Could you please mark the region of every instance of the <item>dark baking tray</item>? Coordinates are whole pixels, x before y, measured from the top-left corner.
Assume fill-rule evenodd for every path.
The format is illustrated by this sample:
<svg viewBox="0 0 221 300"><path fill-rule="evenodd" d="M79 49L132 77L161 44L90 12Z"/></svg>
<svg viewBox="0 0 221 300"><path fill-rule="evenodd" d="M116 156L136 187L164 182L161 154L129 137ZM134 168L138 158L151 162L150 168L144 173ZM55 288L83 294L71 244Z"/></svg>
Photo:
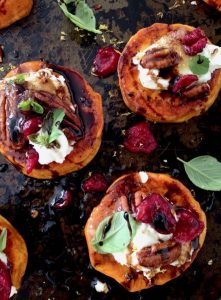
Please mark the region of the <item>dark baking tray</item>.
<svg viewBox="0 0 221 300"><path fill-rule="evenodd" d="M91 75L92 62L97 50L101 46L116 44L120 51L131 35L141 28L156 22L174 23L178 22L202 27L213 42L221 46L221 14L199 0L196 5L190 1L171 1L149 0L144 1L88 0L89 6L102 5L96 13L98 24L107 24L110 30L102 36L95 36L76 29L64 16L54 0L36 0L31 15L25 19L0 32L0 44L4 46L5 57L1 73L2 77L11 66L29 60L43 59L55 63L72 67L82 73L95 90L102 93L105 122L103 141L99 152L93 161L82 170L54 180L34 180L21 174L0 155L0 212L20 231L27 243L29 254L29 261L22 287L13 300L28 300L119 299L177 299L219 299L221 295L221 198L221 194L197 189L187 178L181 164L176 159L177 155L187 160L199 155L210 154L221 160L221 124L220 120L221 110L220 96L207 113L186 123L180 124L150 124L158 143L158 148L151 156L130 154L122 146L123 135L122 131L143 118L129 112L125 106L120 93L116 74L104 80ZM145 170L168 173L179 179L190 189L201 204L207 215L208 221L208 231L204 247L193 264L183 275L167 284L137 293L130 294L114 281L93 270L89 262L83 229L87 219L94 206L98 204L102 197L102 193L82 193L81 184L91 171L101 171L110 183L122 174L137 170ZM67 210L59 211L52 209L50 203L59 188L70 188L73 196L72 204ZM97 279L107 283L110 291L106 294L95 292L94 285ZM66 32L65 41L60 41L61 31Z"/></svg>

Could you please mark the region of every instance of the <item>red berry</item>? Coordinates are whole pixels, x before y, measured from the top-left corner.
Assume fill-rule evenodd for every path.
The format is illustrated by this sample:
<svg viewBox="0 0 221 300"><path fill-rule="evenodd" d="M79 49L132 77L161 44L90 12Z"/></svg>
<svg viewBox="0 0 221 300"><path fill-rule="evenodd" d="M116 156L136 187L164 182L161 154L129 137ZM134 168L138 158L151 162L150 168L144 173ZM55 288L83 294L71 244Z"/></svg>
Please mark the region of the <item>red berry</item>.
<svg viewBox="0 0 221 300"><path fill-rule="evenodd" d="M26 154L27 158L26 163L26 170L29 175L32 171L38 164L39 155L38 154L34 148L30 149Z"/></svg>
<svg viewBox="0 0 221 300"><path fill-rule="evenodd" d="M8 300L10 295L11 289L11 277L7 267L0 259L0 297L1 295L0 299L3 300Z"/></svg>
<svg viewBox="0 0 221 300"><path fill-rule="evenodd" d="M83 191L86 192L101 192L106 190L108 186L105 177L101 174L93 174L87 179L83 182L82 187Z"/></svg>
<svg viewBox="0 0 221 300"><path fill-rule="evenodd" d="M207 38L202 38L197 41L197 42L190 46L184 46L184 50L187 55L192 56L193 56L199 53L203 50L207 43Z"/></svg>
<svg viewBox="0 0 221 300"><path fill-rule="evenodd" d="M194 213L188 210L182 208L176 211L176 212L178 219L178 221L176 225L176 229L173 235L173 237L176 241L181 242L188 242L193 240L200 235L204 228L204 225L198 218Z"/></svg>
<svg viewBox="0 0 221 300"><path fill-rule="evenodd" d="M112 47L107 47L105 48L101 48L99 49L97 54L93 63L93 71L97 76L101 77L105 77L114 73L117 69L118 61L120 57L120 53Z"/></svg>
<svg viewBox="0 0 221 300"><path fill-rule="evenodd" d="M34 117L30 119L25 121L22 127L23 133L23 134L26 138L30 135L36 133L38 130L39 132L40 127L42 124L42 118L40 117Z"/></svg>
<svg viewBox="0 0 221 300"><path fill-rule="evenodd" d="M196 43L199 39L203 38L207 37L206 36L202 29L200 28L196 28L196 29L186 34L182 40L182 44L187 45L185 46L190 46Z"/></svg>
<svg viewBox="0 0 221 300"><path fill-rule="evenodd" d="M185 75L180 77L175 83L172 90L174 93L181 92L179 91L189 86L193 83L197 81L198 81L198 77L195 75L194 75L188 74L190 75Z"/></svg>
<svg viewBox="0 0 221 300"><path fill-rule="evenodd" d="M124 142L124 145L127 150L133 153L143 153L150 154L157 146L156 140L155 139L149 128L149 126L146 122L142 122L133 126L126 131Z"/></svg>
<svg viewBox="0 0 221 300"><path fill-rule="evenodd" d="M54 205L53 203L54 208L59 209L65 208L65 207L69 206L70 202L71 204L72 199L71 192L68 190L62 190L56 197Z"/></svg>
<svg viewBox="0 0 221 300"><path fill-rule="evenodd" d="M197 28L191 32L187 33L182 40L182 44L184 45L184 50L187 55L193 56L199 53L203 50L207 43L207 38L205 34L200 28Z"/></svg>
<svg viewBox="0 0 221 300"><path fill-rule="evenodd" d="M136 219L140 222L151 224L158 232L163 233L169 233L174 232L176 225L176 221L174 216L171 211L172 207L172 206L165 198L160 195L155 193L152 193L149 195L137 206L136 211Z"/></svg>

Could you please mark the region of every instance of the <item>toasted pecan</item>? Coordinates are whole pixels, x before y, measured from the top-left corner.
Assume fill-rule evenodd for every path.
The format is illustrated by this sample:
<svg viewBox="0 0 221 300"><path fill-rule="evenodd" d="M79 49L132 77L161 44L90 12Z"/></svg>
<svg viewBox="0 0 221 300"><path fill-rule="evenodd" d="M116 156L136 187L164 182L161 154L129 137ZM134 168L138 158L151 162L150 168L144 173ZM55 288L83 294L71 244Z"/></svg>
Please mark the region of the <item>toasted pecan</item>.
<svg viewBox="0 0 221 300"><path fill-rule="evenodd" d="M210 89L210 88L209 84L205 83L201 83L203 84L195 85L193 87L189 88L182 92L182 95L188 98L205 98L209 95Z"/></svg>
<svg viewBox="0 0 221 300"><path fill-rule="evenodd" d="M160 266L164 266L169 264L176 260L180 255L181 253L181 244L175 242L170 240L165 242L156 244L150 247L143 248L142 250L137 253L138 260L141 266L150 267L156 268Z"/></svg>
<svg viewBox="0 0 221 300"><path fill-rule="evenodd" d="M146 52L146 53L142 59L141 62L142 67L152 69L162 69L176 65L179 61L179 57L177 53L174 50L166 48L154 48L150 50Z"/></svg>

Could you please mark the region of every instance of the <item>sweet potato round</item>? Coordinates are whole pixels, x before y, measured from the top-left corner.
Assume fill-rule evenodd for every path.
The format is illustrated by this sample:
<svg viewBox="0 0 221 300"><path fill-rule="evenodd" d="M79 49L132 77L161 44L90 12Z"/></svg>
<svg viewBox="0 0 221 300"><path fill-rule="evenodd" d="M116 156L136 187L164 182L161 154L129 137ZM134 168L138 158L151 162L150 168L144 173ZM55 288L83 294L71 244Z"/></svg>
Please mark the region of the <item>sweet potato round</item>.
<svg viewBox="0 0 221 300"><path fill-rule="evenodd" d="M4 90L0 90L0 108L1 112L0 125L0 152L23 173L32 177L40 179L49 179L55 177L64 175L73 171L79 170L85 166L93 159L100 147L103 128L103 117L102 100L100 94L96 93L83 78L81 75L72 69L67 68L65 69L72 73L76 81L78 82L80 90L88 100L89 104L79 103L78 110L80 111L82 119L84 123L84 136L75 144L72 152L66 157L64 162L60 164L53 162L48 165L44 168L36 168L29 174L27 174L26 167L26 161L24 153L21 153L12 149L10 140L8 136L6 124L7 120L5 109L5 104L7 100ZM15 75L30 72L35 72L47 66L47 64L39 61L33 61L31 62L27 62L20 65L15 69L9 72L6 77L9 78Z"/></svg>
<svg viewBox="0 0 221 300"><path fill-rule="evenodd" d="M7 243L6 248L4 252L6 253L8 259L11 266L11 275L12 285L16 287L16 289L19 289L21 285L21 281L26 269L27 264L28 256L27 250L25 242L21 236L17 231L4 217L0 215L0 229L6 228L7 230Z"/></svg>
<svg viewBox="0 0 221 300"><path fill-rule="evenodd" d="M199 115L206 111L214 102L218 94L221 87L221 71L220 69L213 72L209 85L210 85L210 93L206 99L191 99L191 101L185 101L177 94L167 91L162 91L147 89L141 85L138 75L138 71L132 63L132 58L139 52L145 49L170 32L182 28L190 32L196 28L187 25L177 24L172 25L156 23L151 26L140 30L133 36L130 38L121 55L118 66L119 83L124 102L131 110L146 117L149 121L164 122L182 122Z"/></svg>
<svg viewBox="0 0 221 300"><path fill-rule="evenodd" d="M159 174L148 172L148 181L142 184L139 173L133 173L123 176L118 179L110 186L101 202L97 207L93 209L92 213L86 224L85 232L91 264L97 270L113 278L131 292L133 292L148 288L155 285L161 285L180 275L183 271L187 269L196 257L204 241L206 233L206 217L199 204L193 197L190 191L180 182L165 174ZM146 193L154 192L166 197L177 206L181 206L185 208L190 209L198 215L199 220L203 222L204 226L203 232L199 235L199 243L198 247L193 254L190 261L188 261L182 265L182 269L172 266L163 267L167 271L163 273L157 273L150 282L141 272L137 272L128 266L119 264L111 254L98 254L93 248L91 243L99 223L106 217L110 215L114 212L122 210L121 196L126 196L131 193L135 193L137 190Z"/></svg>
<svg viewBox="0 0 221 300"><path fill-rule="evenodd" d="M13 23L29 15L33 5L33 0L3 0L2 2L1 0L0 13L0 29L7 27Z"/></svg>

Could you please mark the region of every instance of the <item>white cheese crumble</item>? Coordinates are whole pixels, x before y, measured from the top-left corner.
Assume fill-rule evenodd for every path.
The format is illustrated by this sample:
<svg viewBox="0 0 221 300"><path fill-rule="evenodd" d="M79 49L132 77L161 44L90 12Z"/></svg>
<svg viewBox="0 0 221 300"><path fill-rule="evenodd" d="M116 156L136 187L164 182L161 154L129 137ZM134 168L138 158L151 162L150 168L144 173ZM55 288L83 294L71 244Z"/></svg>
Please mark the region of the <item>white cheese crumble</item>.
<svg viewBox="0 0 221 300"><path fill-rule="evenodd" d="M48 148L45 146L35 143L36 142L29 141L33 146L39 155L39 163L42 165L48 164L54 162L59 163L63 163L67 155L70 154L73 149L73 147L69 145L67 138L63 132L64 131L59 130L60 134L61 135L57 138L56 142L59 146L60 147L55 146ZM41 134L41 129L40 131L36 134Z"/></svg>
<svg viewBox="0 0 221 300"><path fill-rule="evenodd" d="M143 171L140 171L139 174L141 182L142 183L146 183L148 180L148 173Z"/></svg>
<svg viewBox="0 0 221 300"><path fill-rule="evenodd" d="M95 285L95 290L98 292L108 293L109 291L108 287L106 283L103 283L100 281L98 279Z"/></svg>
<svg viewBox="0 0 221 300"><path fill-rule="evenodd" d="M17 295L17 290L13 285L11 288L10 296L8 297L11 297L15 295L16 293Z"/></svg>
<svg viewBox="0 0 221 300"><path fill-rule="evenodd" d="M0 259L6 266L8 262L8 260L6 254L2 252L0 252Z"/></svg>
<svg viewBox="0 0 221 300"><path fill-rule="evenodd" d="M139 79L142 85L146 88L156 90L167 90L169 86L170 78L166 79L159 77L160 69L153 69L143 68L141 65L141 61L146 52L154 48L169 47L177 52L181 59L178 65L174 67L177 72L177 76L184 75L193 74L189 67L189 61L192 57L185 54L182 44L177 40L175 36L171 35L167 35L158 40L158 41L145 49L137 53L132 59L133 64L137 65L137 67L139 74ZM201 53L198 53L198 55L202 55L208 58L210 62L208 72L202 75L198 75L199 80L197 82L202 83L208 82L211 78L214 71L221 68L221 47L211 44L207 44Z"/></svg>
<svg viewBox="0 0 221 300"><path fill-rule="evenodd" d="M146 247L148 247L158 243L161 241L167 241L172 238L172 234L161 234L158 232L153 228L152 228L150 224L140 223L137 226L137 228L136 233L132 240L130 244L130 248L133 251L129 251L129 247L124 250L120 252L112 253L112 256L113 254L115 260L122 265L130 265L134 267L138 271L142 271L147 273L151 271L151 269L139 265L139 262L137 258L137 252Z"/></svg>

